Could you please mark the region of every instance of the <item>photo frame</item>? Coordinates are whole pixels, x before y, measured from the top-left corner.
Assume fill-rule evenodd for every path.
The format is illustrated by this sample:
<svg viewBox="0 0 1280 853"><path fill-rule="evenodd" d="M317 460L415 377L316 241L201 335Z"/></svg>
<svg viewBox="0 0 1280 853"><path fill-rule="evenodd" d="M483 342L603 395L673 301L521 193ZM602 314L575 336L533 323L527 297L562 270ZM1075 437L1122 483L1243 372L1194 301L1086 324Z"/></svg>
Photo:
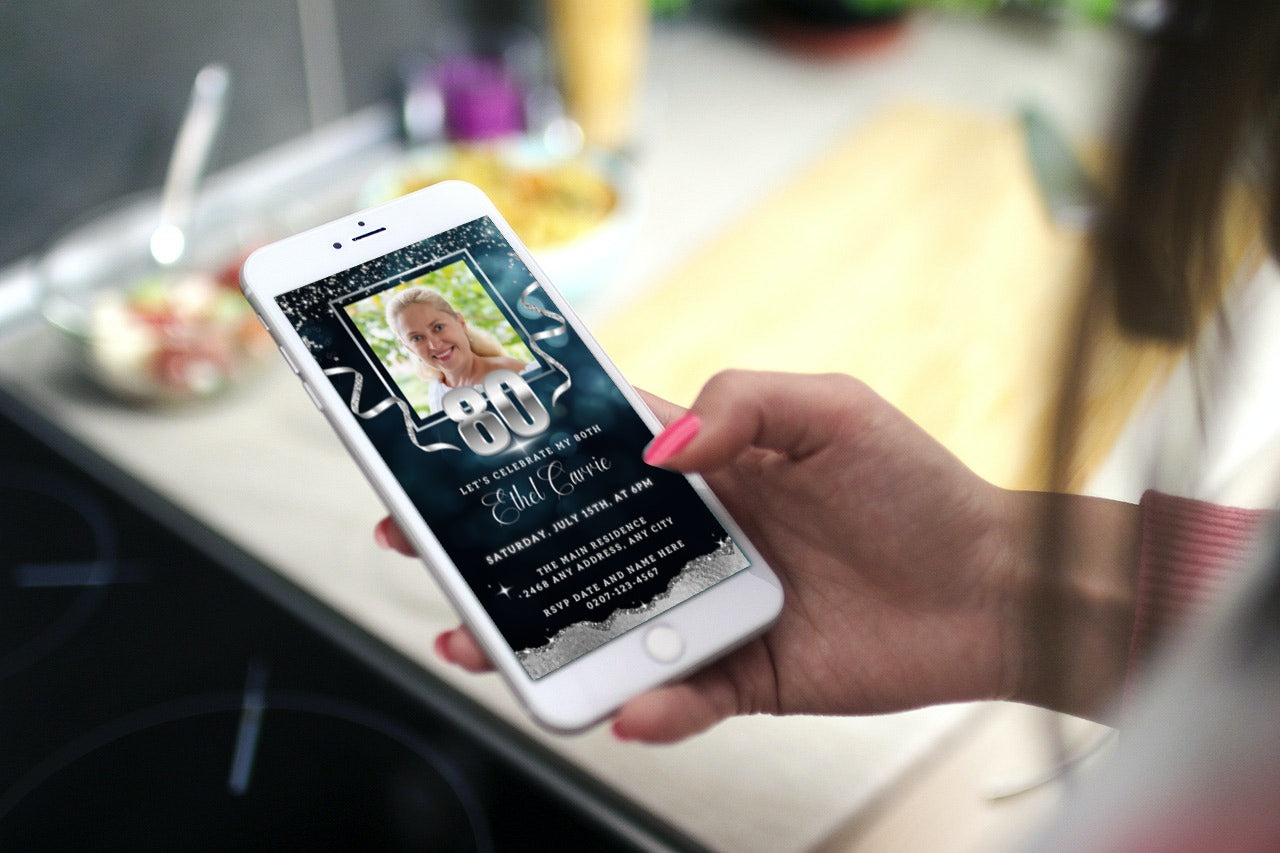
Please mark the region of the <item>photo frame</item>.
<svg viewBox="0 0 1280 853"><path fill-rule="evenodd" d="M543 367L529 345L530 336L521 316L489 282L468 251L464 250L333 299L329 305L367 359L370 371L380 380L387 394L406 402L418 427L427 428L444 417L429 405L427 381L417 374L415 359L386 322L385 305L398 293L411 287L426 287L440 294L468 324L492 336L509 355L530 365L525 372L534 373Z"/></svg>

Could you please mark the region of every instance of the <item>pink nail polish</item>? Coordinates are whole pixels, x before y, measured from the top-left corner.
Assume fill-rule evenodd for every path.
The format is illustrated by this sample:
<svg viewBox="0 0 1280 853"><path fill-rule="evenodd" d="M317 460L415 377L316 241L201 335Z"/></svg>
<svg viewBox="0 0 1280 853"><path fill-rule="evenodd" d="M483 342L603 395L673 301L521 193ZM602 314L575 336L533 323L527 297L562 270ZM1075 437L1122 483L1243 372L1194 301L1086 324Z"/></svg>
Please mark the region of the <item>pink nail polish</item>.
<svg viewBox="0 0 1280 853"><path fill-rule="evenodd" d="M619 722L615 720L611 725L611 732L614 738L619 741L625 742L631 739L621 731Z"/></svg>
<svg viewBox="0 0 1280 853"><path fill-rule="evenodd" d="M687 413L670 424L649 443L644 452L643 459L648 464L657 466L662 464L682 450L700 432L701 422L695 413Z"/></svg>

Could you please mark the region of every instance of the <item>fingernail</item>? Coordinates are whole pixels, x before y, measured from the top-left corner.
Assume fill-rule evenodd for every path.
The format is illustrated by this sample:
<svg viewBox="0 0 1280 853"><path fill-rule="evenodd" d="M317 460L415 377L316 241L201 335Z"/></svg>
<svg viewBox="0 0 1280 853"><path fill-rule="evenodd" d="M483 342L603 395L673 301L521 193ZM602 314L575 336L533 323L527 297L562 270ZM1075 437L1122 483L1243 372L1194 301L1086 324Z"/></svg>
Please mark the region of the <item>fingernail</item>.
<svg viewBox="0 0 1280 853"><path fill-rule="evenodd" d="M621 730L619 721L615 720L611 725L611 733L615 739L624 742L628 741L632 738L629 737Z"/></svg>
<svg viewBox="0 0 1280 853"><path fill-rule="evenodd" d="M450 632L443 632L437 636L434 642L434 650L436 655L445 662L452 663L452 659L447 650L447 640Z"/></svg>
<svg viewBox="0 0 1280 853"><path fill-rule="evenodd" d="M374 540L376 545L384 549L390 549L391 546L383 523L378 523L374 529Z"/></svg>
<svg viewBox="0 0 1280 853"><path fill-rule="evenodd" d="M694 413L687 413L670 424L649 443L644 452L643 459L648 465L659 466L678 453L699 433L701 426L700 418Z"/></svg>

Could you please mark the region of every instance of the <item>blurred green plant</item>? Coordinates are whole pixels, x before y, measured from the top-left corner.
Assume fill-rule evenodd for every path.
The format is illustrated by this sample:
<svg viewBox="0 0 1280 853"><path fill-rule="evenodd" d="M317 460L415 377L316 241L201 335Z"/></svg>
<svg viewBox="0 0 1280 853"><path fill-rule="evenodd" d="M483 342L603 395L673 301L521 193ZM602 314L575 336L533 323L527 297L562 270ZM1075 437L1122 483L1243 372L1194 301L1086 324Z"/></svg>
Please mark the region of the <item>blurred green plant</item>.
<svg viewBox="0 0 1280 853"><path fill-rule="evenodd" d="M912 8L932 8L975 13L991 13L1016 10L1056 14L1066 14L1098 22L1106 22L1114 17L1120 0L825 0L829 7L872 17L906 11ZM689 12L700 0L650 0L650 7L655 15L661 17L675 17ZM824 0L809 0L796 5L803 6L822 6ZM719 5L724 5L723 0L719 0Z"/></svg>
<svg viewBox="0 0 1280 853"><path fill-rule="evenodd" d="M649 0L651 9L654 14L658 16L668 16L673 17L687 12L692 4L692 0Z"/></svg>
<svg viewBox="0 0 1280 853"><path fill-rule="evenodd" d="M526 362L533 362L533 356L515 329L464 262L460 261L432 271L422 276L346 306L347 314L419 416L431 415L427 400L427 383L418 376L411 354L403 347L386 321L385 304L399 291L413 286L426 286L439 292L470 325L488 332L496 338L511 356Z"/></svg>
<svg viewBox="0 0 1280 853"><path fill-rule="evenodd" d="M913 7L928 7L973 12L995 12L1005 10L1015 10L1041 12L1050 14L1063 12L1095 21L1108 21L1114 16L1118 0L839 0L847 9L867 14L885 14Z"/></svg>
<svg viewBox="0 0 1280 853"><path fill-rule="evenodd" d="M841 0L844 6L850 10L869 15L887 14L903 10L913 4L913 0Z"/></svg>
<svg viewBox="0 0 1280 853"><path fill-rule="evenodd" d="M1006 10L1017 10L1049 13L1049 14L1062 12L1096 21L1108 21L1114 16L1118 0L907 0L909 5L968 11L991 12ZM876 2L878 0L843 0L847 3Z"/></svg>

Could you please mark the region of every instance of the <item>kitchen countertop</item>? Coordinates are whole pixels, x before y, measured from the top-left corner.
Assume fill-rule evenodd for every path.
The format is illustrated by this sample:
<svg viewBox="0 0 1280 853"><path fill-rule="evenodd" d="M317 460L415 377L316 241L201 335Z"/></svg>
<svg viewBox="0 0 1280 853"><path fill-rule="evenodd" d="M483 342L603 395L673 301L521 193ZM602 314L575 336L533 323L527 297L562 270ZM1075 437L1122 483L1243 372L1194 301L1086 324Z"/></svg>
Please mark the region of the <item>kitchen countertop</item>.
<svg viewBox="0 0 1280 853"><path fill-rule="evenodd" d="M667 273L827 150L832 143L894 102L909 100L947 104L990 115L1010 116L1027 101L1038 104L1072 138L1097 141L1108 133L1130 55L1127 35L1087 26L1047 28L1025 21L921 14L898 42L872 55L827 62L780 52L754 35L701 26L658 26L654 33L646 88L641 100L637 149L648 208L639 241L615 290L626 294ZM602 312L618 302L614 298L600 308Z"/></svg>
<svg viewBox="0 0 1280 853"><path fill-rule="evenodd" d="M603 730L572 738L551 737L530 726L495 677L469 677L436 664L430 650L433 636L456 619L419 566L373 547L369 529L383 511L337 441L281 364L258 381L215 403L161 413L133 409L103 398L83 383L48 330L27 324L0 338L0 383L66 432L205 524L583 767L714 849L737 850L872 849L880 838L874 827L894 799L904 800L913 771L980 721L1020 711L988 706L945 707L874 718L737 719L675 748L651 748L617 743ZM692 267L724 235L749 224L749 214L787 188L838 144L902 101L938 103L973 115L1007 119L1023 100L1035 100L1075 137L1097 137L1105 127L1127 54L1122 35L1084 27L1044 31L1019 23L927 16L916 19L901 43L885 53L831 64L784 54L748 36L697 23L660 25L653 35L637 163L645 196L645 217L616 287L580 305L583 314L638 361L645 351L627 340L626 316ZM1025 763L1036 727L1006 730L1005 752ZM650 385L663 392L661 375Z"/></svg>

